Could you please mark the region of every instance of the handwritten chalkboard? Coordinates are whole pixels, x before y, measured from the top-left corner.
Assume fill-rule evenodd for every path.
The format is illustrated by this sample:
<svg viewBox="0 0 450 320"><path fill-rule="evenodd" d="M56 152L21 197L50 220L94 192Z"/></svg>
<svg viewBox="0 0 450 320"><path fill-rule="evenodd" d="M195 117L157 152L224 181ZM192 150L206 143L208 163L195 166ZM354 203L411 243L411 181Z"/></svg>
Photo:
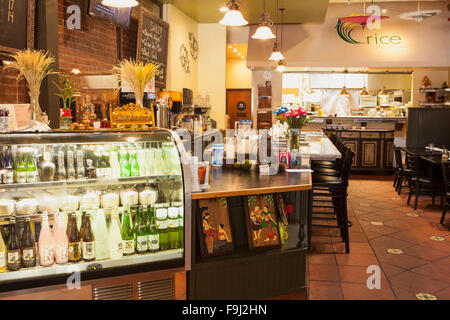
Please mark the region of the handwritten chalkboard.
<svg viewBox="0 0 450 320"><path fill-rule="evenodd" d="M0 51L11 52L24 49L28 47L33 47L34 41L34 16L35 4L34 0L23 0L19 1L7 0L0 0Z"/></svg>
<svg viewBox="0 0 450 320"><path fill-rule="evenodd" d="M141 15L139 23L137 53L137 59L146 62L152 63L159 66L159 73L156 77L155 81L156 87L165 88L166 84L167 62L168 36L168 31L169 25L164 21L156 17L149 11L141 7Z"/></svg>

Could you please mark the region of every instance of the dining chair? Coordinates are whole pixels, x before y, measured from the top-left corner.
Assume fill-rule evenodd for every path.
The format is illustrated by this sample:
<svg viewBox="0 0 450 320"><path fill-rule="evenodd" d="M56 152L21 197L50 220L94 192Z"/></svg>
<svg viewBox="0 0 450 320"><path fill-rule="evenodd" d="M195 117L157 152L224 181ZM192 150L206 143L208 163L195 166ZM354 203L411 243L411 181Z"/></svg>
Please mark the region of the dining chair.
<svg viewBox="0 0 450 320"><path fill-rule="evenodd" d="M449 164L447 163L442 163L443 185L443 192L441 200L442 210L442 215L440 220L440 224L444 224L447 208L450 204L450 171Z"/></svg>
<svg viewBox="0 0 450 320"><path fill-rule="evenodd" d="M396 173L397 180L394 183L395 189L400 196L402 188L407 188L409 187L409 179L411 179L413 171L412 170L407 168L403 165L402 152L401 148L399 147L395 147L394 150L394 157L395 157L398 170ZM404 181L408 183L407 184L403 184Z"/></svg>

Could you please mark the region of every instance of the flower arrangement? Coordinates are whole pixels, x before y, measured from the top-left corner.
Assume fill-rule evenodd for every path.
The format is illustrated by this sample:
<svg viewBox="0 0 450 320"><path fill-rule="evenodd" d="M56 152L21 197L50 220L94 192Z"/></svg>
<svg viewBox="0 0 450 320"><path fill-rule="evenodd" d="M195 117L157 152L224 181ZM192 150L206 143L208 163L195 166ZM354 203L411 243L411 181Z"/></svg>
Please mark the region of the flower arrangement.
<svg viewBox="0 0 450 320"><path fill-rule="evenodd" d="M19 81L23 79L27 80L30 98L30 109L33 119L40 122L43 120L43 114L39 104L39 97L42 80L49 74L56 74L50 69L50 65L56 61L49 52L28 49L15 52L11 57L13 61L5 67L17 69L19 73L16 80Z"/></svg>
<svg viewBox="0 0 450 320"><path fill-rule="evenodd" d="M128 60L124 58L114 70L119 80L119 87L129 86L134 91L137 106L142 107L143 105L143 99L145 87L150 83L154 76L158 74L159 70L159 66L149 63L143 63L142 61L138 62L132 59Z"/></svg>
<svg viewBox="0 0 450 320"><path fill-rule="evenodd" d="M283 124L288 124L290 131L290 145L291 149L298 149L299 143L299 139L300 131L303 126L308 123L310 119L306 110L301 107L294 109L289 109L285 107L279 107L273 112L276 114L276 118Z"/></svg>

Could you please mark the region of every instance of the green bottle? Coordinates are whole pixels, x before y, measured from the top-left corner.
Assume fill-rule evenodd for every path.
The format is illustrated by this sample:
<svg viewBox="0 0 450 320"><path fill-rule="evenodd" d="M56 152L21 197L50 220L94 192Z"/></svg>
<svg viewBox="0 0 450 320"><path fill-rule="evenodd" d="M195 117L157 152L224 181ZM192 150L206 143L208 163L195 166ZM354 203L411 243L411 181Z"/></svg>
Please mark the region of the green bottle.
<svg viewBox="0 0 450 320"><path fill-rule="evenodd" d="M148 232L144 213L139 207L137 211L136 226L135 232L136 236L136 252L139 254L143 254L147 252L148 251L147 234Z"/></svg>
<svg viewBox="0 0 450 320"><path fill-rule="evenodd" d="M124 150L121 150L120 153L120 163L119 161L121 171L120 172L120 176L123 177L130 177L131 175L130 166L129 157L128 153Z"/></svg>
<svg viewBox="0 0 450 320"><path fill-rule="evenodd" d="M26 164L25 168L26 172L26 179L27 183L32 183L37 182L37 179L38 175L37 170L33 157L31 153L28 153L26 156Z"/></svg>
<svg viewBox="0 0 450 320"><path fill-rule="evenodd" d="M134 233L132 228L131 221L130 209L127 205L124 211L124 213L122 226L121 233L122 239L123 255L131 255L135 253L134 237Z"/></svg>
<svg viewBox="0 0 450 320"><path fill-rule="evenodd" d="M130 168L130 175L133 177L140 176L139 164L138 166L138 164L136 151L132 151L131 153Z"/></svg>
<svg viewBox="0 0 450 320"><path fill-rule="evenodd" d="M179 227L178 208L174 207L169 207L168 210L168 232L169 248L171 249L175 249L179 247Z"/></svg>
<svg viewBox="0 0 450 320"><path fill-rule="evenodd" d="M26 183L26 173L25 156L22 151L19 151L19 152L16 163L15 168L16 183Z"/></svg>
<svg viewBox="0 0 450 320"><path fill-rule="evenodd" d="M168 227L168 223L167 219L168 215L167 208L163 207L165 206L160 204L156 210L156 217L157 225L159 236L159 242L160 250L162 251L167 250L169 246Z"/></svg>
<svg viewBox="0 0 450 320"><path fill-rule="evenodd" d="M180 245L180 249L184 247L184 210L183 203L181 202L176 204L178 208L179 227L178 229Z"/></svg>
<svg viewBox="0 0 450 320"><path fill-rule="evenodd" d="M151 206L147 206L148 229L147 241L148 245L148 250L153 253L159 251L160 247L159 242L159 234L156 219L155 213L155 209Z"/></svg>

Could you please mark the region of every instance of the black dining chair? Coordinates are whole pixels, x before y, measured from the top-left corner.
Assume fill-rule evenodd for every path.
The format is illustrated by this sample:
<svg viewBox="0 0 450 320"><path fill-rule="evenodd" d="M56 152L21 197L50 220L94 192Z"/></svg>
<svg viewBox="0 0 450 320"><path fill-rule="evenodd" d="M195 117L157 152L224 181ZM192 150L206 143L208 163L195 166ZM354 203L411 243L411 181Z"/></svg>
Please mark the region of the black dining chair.
<svg viewBox="0 0 450 320"><path fill-rule="evenodd" d="M442 215L440 220L440 224L444 224L447 208L450 204L450 171L449 164L447 163L442 163L443 184L443 191L441 200L442 210Z"/></svg>
<svg viewBox="0 0 450 320"><path fill-rule="evenodd" d="M432 202L434 206L435 200L435 195L437 192L441 194L442 199L441 186L441 181L439 178L431 177L426 177L420 167L420 156L407 152L406 155L407 164L409 168L412 172L411 177L408 182L409 188L409 193L407 203L409 205L413 193L415 193L414 210L417 210L419 195L424 194L431 193L432 197Z"/></svg>
<svg viewBox="0 0 450 320"><path fill-rule="evenodd" d="M401 148L399 147L394 147L394 156L397 164L396 177L394 182L394 186L396 191L400 196L402 188L408 188L409 186L409 179L411 179L413 171L412 170L407 168L403 165L402 152ZM404 182L408 182L407 184L403 184Z"/></svg>

